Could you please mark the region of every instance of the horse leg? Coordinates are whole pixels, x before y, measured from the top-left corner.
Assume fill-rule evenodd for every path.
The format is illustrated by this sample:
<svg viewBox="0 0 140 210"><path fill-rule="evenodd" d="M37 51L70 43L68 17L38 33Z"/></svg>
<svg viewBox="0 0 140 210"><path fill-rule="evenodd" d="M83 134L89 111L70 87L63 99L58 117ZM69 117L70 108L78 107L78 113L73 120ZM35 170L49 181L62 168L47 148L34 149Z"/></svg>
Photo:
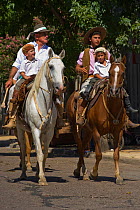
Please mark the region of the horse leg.
<svg viewBox="0 0 140 210"><path fill-rule="evenodd" d="M31 127L32 129L32 133L35 145L37 156L37 160L39 168L39 173L38 175L39 179L38 183L39 181L39 185L47 185L47 183L43 169L43 163L44 155L42 151L40 136L41 134L40 135L41 131L39 129L35 128L34 129L32 125Z"/></svg>
<svg viewBox="0 0 140 210"><path fill-rule="evenodd" d="M33 139L32 141L32 137L31 133L29 133L25 132L24 134L26 142L26 149L27 161L26 165L27 169L28 172L32 172L32 168L30 159L31 149L32 143Z"/></svg>
<svg viewBox="0 0 140 210"><path fill-rule="evenodd" d="M113 155L115 166L115 170L116 184L123 184L123 179L120 175L119 166L119 143L121 140L123 133L122 129L120 133L116 132L115 133L113 136L114 136L114 155Z"/></svg>
<svg viewBox="0 0 140 210"><path fill-rule="evenodd" d="M45 173L45 166L46 160L48 156L48 151L49 145L53 137L54 133L54 128L49 128L51 129L48 129L47 133L43 134L42 135L42 142L44 143L43 147L44 147L43 151L44 149L44 154L43 165L43 169ZM47 138L47 142L46 140Z"/></svg>
<svg viewBox="0 0 140 210"><path fill-rule="evenodd" d="M95 147L95 157L96 159L95 164L92 171L91 170L90 177L91 179L96 180L98 176L98 170L99 162L101 161L102 157L101 147L100 142L100 135L96 129L93 134L94 141Z"/></svg>
<svg viewBox="0 0 140 210"><path fill-rule="evenodd" d="M85 152L85 148L86 148L88 144L90 148L90 141L92 137L92 132L87 128L89 127L85 127L85 129L83 129L82 136L82 143L83 153ZM83 180L89 180L89 176L87 170L85 166L85 164L83 165L82 166Z"/></svg>
<svg viewBox="0 0 140 210"><path fill-rule="evenodd" d="M17 128L17 131L18 139L20 143L20 153L21 161L22 169L22 173L20 177L21 180L25 180L27 178L26 173L26 165L25 161L26 151L26 145L24 137L24 131L19 128Z"/></svg>
<svg viewBox="0 0 140 210"><path fill-rule="evenodd" d="M80 131L77 131L76 125L74 126L73 127L73 132L75 140L77 144L79 156L79 160L77 164L77 168L75 169L73 173L76 178L79 178L80 176L80 170L82 166L83 180L89 180L88 173L87 175L87 171L84 161L84 150L81 139L80 135Z"/></svg>

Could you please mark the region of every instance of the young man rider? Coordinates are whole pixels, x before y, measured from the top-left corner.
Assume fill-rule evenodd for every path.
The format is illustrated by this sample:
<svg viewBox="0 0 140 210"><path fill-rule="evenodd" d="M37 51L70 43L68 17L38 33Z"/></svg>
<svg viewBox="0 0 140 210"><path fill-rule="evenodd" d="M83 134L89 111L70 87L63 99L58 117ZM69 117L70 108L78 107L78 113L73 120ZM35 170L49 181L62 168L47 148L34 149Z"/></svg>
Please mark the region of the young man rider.
<svg viewBox="0 0 140 210"><path fill-rule="evenodd" d="M82 74L82 81L83 81L80 92L80 96L78 100L78 115L77 124L80 125L84 124L84 118L83 114L82 114L86 106L88 101L85 98L87 97L81 97L89 94L93 84L92 82L94 77L95 56L95 50L100 46L100 42L104 39L106 35L106 31L105 28L101 27L96 27L91 29L85 34L84 39L84 44L88 44L90 48L86 48L83 52L80 53L79 58L77 61L76 70L76 71L78 74ZM127 111L132 112L137 112L139 111L132 108L130 103L129 96L126 97L126 99L125 104L126 102ZM134 128L140 125L132 123L129 119L129 125L127 125ZM109 52L107 50L108 60L112 59L111 58L111 56Z"/></svg>

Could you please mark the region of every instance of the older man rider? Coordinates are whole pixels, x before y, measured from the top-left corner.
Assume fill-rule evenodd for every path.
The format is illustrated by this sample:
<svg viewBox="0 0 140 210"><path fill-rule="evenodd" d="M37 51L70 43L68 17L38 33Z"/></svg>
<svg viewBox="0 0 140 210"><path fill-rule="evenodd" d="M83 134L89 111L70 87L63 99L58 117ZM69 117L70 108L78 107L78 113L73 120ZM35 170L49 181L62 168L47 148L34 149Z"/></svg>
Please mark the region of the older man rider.
<svg viewBox="0 0 140 210"><path fill-rule="evenodd" d="M51 49L52 48L47 45L48 41L48 31L46 27L42 24L38 24L34 27L34 31L30 33L29 34L27 38L28 39L30 39L31 36L33 36L35 41L27 43L34 45L35 49L35 58L40 60L41 61L40 64L42 65L44 62L45 61L49 59L49 54L48 56L49 49ZM10 73L9 78L5 84L5 88L9 88L11 87L13 83L13 79L15 75L20 68L22 61L26 59L26 57L23 53L22 48L18 51L17 56L17 57L15 61L12 66L12 69ZM56 106L58 110L59 108L61 109L57 111L59 112L59 117L57 121L58 122L58 126L59 128L63 126L64 124L63 125L62 115L62 111L61 107ZM10 125L8 124L2 127L4 128L8 128L15 127L15 125L14 124ZM9 113L12 108L12 107L9 106ZM10 117L10 112L9 115Z"/></svg>

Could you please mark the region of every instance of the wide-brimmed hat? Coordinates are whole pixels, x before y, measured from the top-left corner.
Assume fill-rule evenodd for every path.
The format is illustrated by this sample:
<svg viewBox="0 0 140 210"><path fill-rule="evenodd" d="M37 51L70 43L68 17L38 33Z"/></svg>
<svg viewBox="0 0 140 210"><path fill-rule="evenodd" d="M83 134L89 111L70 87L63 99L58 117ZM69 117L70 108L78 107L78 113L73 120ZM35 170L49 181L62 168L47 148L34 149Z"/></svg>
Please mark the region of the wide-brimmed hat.
<svg viewBox="0 0 140 210"><path fill-rule="evenodd" d="M103 47L99 47L95 49L95 54L96 56L98 52L103 52L105 55L105 59L108 60L108 54L107 50Z"/></svg>
<svg viewBox="0 0 140 210"><path fill-rule="evenodd" d="M29 51L29 50L34 49L34 45L32 44L26 44L22 47L22 51L24 55Z"/></svg>
<svg viewBox="0 0 140 210"><path fill-rule="evenodd" d="M85 34L84 39L84 44L90 44L89 38L91 34L96 33L94 34L99 33L101 37L101 42L106 36L106 29L103 27L95 27L91 29Z"/></svg>
<svg viewBox="0 0 140 210"><path fill-rule="evenodd" d="M36 33L43 32L47 32L50 30L46 30L48 29L42 24L38 24L34 27L34 31L29 33L29 34L26 39L28 39L29 40L31 36L35 34Z"/></svg>

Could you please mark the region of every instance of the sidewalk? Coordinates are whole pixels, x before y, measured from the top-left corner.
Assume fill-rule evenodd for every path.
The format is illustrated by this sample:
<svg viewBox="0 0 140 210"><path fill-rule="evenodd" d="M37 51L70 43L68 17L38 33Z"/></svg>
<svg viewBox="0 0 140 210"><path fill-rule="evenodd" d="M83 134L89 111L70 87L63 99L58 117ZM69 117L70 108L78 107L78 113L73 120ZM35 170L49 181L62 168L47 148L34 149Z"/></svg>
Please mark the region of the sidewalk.
<svg viewBox="0 0 140 210"><path fill-rule="evenodd" d="M63 146L59 145L61 146L54 147L50 147L49 150L49 156L52 157L78 157L77 153L77 149L75 145L70 146L68 145ZM140 146L125 146L123 150L120 151L120 159L123 161L131 160L136 161L140 161ZM19 148L18 141L17 143L17 138L14 136L0 136L0 147L18 148ZM113 150L108 150L110 151L103 152L103 158L112 158L113 160ZM94 152L91 156L92 157L94 156Z"/></svg>

